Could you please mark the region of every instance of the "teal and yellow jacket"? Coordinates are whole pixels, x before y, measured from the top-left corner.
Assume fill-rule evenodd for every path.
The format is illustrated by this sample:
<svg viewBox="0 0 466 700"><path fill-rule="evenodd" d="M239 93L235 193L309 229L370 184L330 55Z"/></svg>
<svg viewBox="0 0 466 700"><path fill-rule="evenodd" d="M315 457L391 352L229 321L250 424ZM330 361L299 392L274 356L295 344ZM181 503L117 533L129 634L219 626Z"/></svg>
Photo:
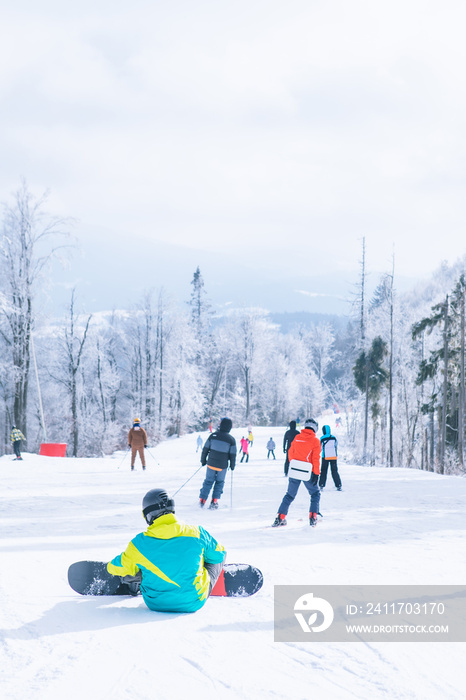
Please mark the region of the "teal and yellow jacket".
<svg viewBox="0 0 466 700"><path fill-rule="evenodd" d="M210 579L204 563L221 563L225 557L225 549L202 527L191 526L177 520L173 514L167 514L158 518L144 532L137 535L129 544L125 551L106 565L109 573L120 576L135 575L139 570L143 573L140 589L146 605L152 610L170 612L193 612L202 607L208 596Z"/></svg>

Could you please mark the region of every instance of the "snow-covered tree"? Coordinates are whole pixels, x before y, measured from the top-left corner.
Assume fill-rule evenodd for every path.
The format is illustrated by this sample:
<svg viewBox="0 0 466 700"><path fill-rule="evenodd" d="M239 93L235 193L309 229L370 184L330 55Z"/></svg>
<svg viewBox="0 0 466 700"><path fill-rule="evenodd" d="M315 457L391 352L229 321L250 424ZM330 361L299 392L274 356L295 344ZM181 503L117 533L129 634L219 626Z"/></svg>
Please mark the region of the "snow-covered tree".
<svg viewBox="0 0 466 700"><path fill-rule="evenodd" d="M244 400L244 412L243 419L246 423L258 421L260 415L268 415L268 408L261 400L262 385L265 380L272 342L273 328L264 310L251 308L242 310L229 319L228 328L231 342L232 358L232 365L238 372L241 383Z"/></svg>
<svg viewBox="0 0 466 700"><path fill-rule="evenodd" d="M64 360L62 367L62 381L66 387L70 403L71 415L71 425L72 457L78 457L80 422L78 414L80 399L83 395L84 389L80 369L92 315L84 319L81 328L79 323L75 308L75 291L73 289L70 302L68 323L63 329L61 338Z"/></svg>
<svg viewBox="0 0 466 700"><path fill-rule="evenodd" d="M3 397L12 395L13 403L11 418L28 437L28 398L31 361L31 335L35 320L34 302L38 284L48 263L58 250L57 238L65 234L70 221L49 215L44 210L47 194L38 198L34 197L23 179L20 187L13 196L13 202L5 206L3 224L0 241L0 279L1 303L0 334L8 350L9 372L12 390L7 390Z"/></svg>

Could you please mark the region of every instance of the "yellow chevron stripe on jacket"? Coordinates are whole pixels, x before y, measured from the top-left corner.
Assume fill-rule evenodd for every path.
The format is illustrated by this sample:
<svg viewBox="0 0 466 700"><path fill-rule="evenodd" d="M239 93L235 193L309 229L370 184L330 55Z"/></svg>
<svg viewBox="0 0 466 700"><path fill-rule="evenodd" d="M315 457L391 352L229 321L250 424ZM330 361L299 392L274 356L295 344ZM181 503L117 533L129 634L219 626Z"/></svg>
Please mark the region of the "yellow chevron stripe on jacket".
<svg viewBox="0 0 466 700"><path fill-rule="evenodd" d="M121 556L121 565L117 566L110 563L108 567L109 572L113 574L122 576L127 575L122 571L130 571L131 575L135 575L140 568L144 567L163 580L177 586L178 584L165 575L161 570L141 553L136 548L132 542L130 542L126 550Z"/></svg>
<svg viewBox="0 0 466 700"><path fill-rule="evenodd" d="M146 531L134 537L124 552L113 559L107 566L109 573L120 576L135 575L138 571L142 572L141 592L148 607L154 610L165 611L193 612L201 607L207 598L210 580L203 563L221 563L225 555L225 549L202 527L191 526L177 520L173 514L167 514L157 519Z"/></svg>

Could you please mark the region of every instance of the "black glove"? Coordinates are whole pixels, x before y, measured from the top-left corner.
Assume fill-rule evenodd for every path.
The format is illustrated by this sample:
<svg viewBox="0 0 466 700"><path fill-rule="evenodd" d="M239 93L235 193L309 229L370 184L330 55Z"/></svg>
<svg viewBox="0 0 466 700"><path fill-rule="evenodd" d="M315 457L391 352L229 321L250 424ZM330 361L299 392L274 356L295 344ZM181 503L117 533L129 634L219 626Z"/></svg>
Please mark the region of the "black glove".
<svg viewBox="0 0 466 700"><path fill-rule="evenodd" d="M319 475L313 472L311 475L311 484L313 485L317 485L318 483Z"/></svg>
<svg viewBox="0 0 466 700"><path fill-rule="evenodd" d="M144 445L144 448L147 448L147 445Z"/></svg>
<svg viewBox="0 0 466 700"><path fill-rule="evenodd" d="M140 588L140 584L142 580L142 573L139 569L134 576L128 575L120 577L121 582L127 584L129 594L133 596L138 596Z"/></svg>
<svg viewBox="0 0 466 700"><path fill-rule="evenodd" d="M234 471L235 467L235 465L231 466L230 467L231 471Z"/></svg>
<svg viewBox="0 0 466 700"><path fill-rule="evenodd" d="M140 583L142 580L142 574L141 570L139 570L133 575L129 574L124 576L120 576L120 579L122 583Z"/></svg>

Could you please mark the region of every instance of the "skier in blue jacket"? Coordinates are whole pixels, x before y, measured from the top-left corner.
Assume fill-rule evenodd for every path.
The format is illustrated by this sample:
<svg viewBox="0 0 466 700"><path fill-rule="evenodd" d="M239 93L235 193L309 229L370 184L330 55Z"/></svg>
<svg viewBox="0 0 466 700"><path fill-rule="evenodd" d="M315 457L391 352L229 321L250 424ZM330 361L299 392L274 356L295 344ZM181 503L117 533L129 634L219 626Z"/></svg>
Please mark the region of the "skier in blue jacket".
<svg viewBox="0 0 466 700"><path fill-rule="evenodd" d="M128 584L135 595L140 590L146 605L152 610L166 612L194 612L204 605L222 571L226 556L225 550L204 528L187 525L175 517L175 504L164 489L151 489L143 499L143 515L148 525L147 530L135 536L123 552L106 565L110 574L121 577L122 581Z"/></svg>
<svg viewBox="0 0 466 700"><path fill-rule="evenodd" d="M322 428L323 435L320 439L322 448L322 458L319 485L322 490L325 487L327 478L328 468L330 464L332 477L335 485L338 491L341 491L342 484L337 465L337 446L338 442L336 437L331 434L330 427L331 426L325 425Z"/></svg>

